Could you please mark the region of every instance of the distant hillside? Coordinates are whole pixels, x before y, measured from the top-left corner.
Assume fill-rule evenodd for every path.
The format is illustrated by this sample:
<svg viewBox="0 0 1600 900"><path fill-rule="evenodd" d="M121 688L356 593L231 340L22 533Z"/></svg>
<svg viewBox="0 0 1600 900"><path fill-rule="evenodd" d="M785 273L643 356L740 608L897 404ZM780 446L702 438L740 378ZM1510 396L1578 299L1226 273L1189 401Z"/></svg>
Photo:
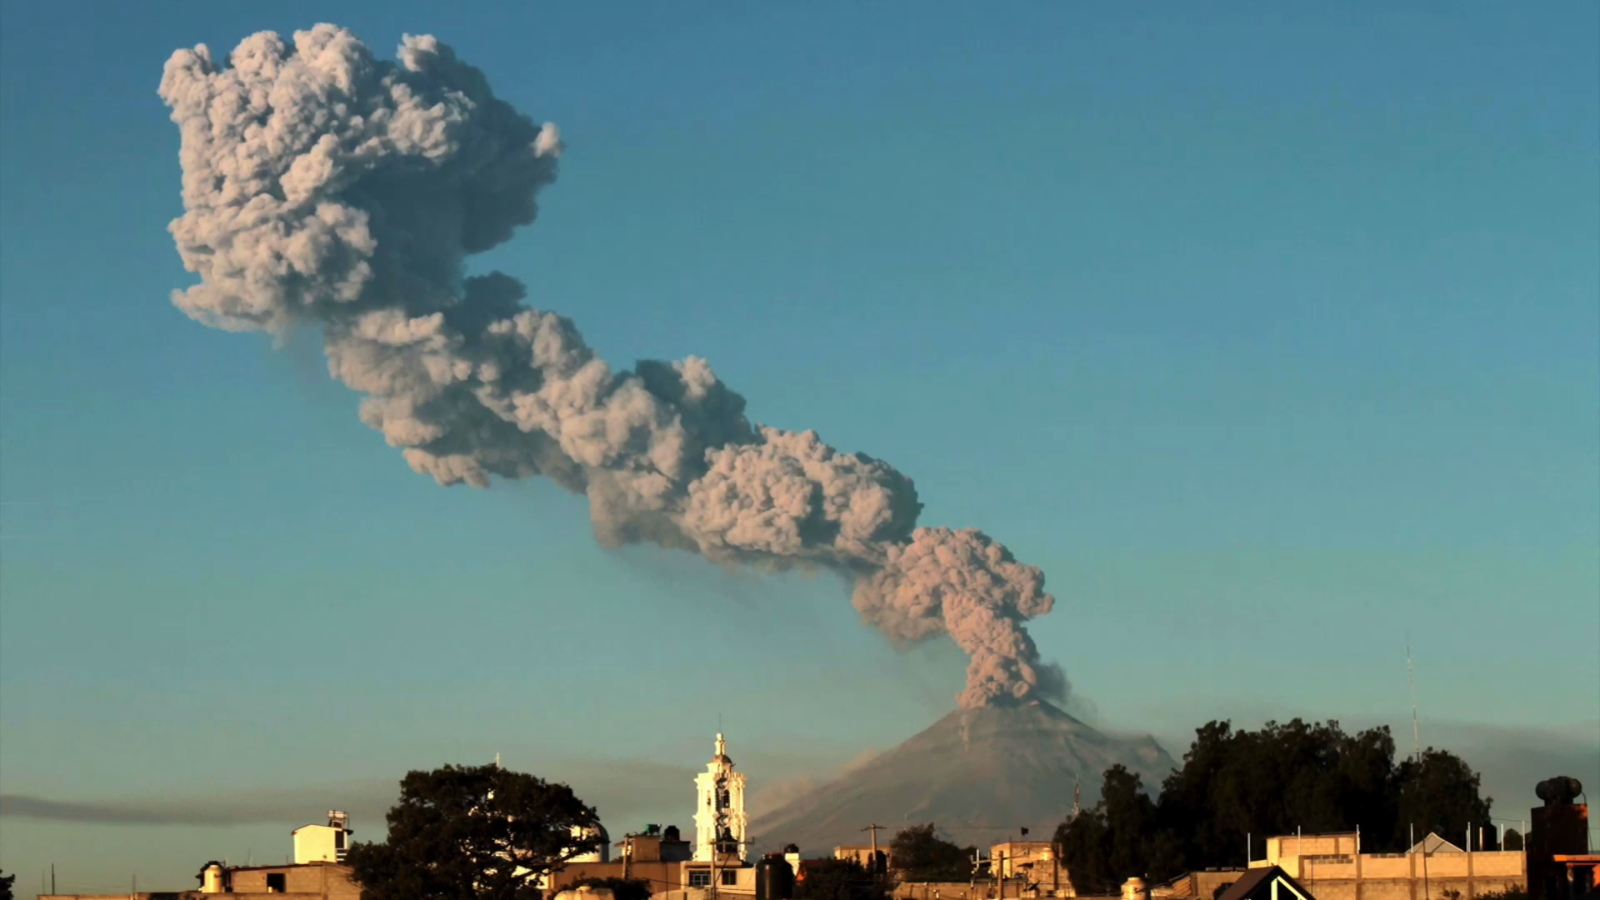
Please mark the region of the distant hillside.
<svg viewBox="0 0 1600 900"><path fill-rule="evenodd" d="M890 829L878 837L885 842L906 825L933 822L956 841L983 846L1018 836L1018 827L1030 827L1029 839L1046 839L1072 809L1075 782L1081 785L1084 806L1096 803L1104 770L1119 762L1141 775L1153 792L1176 763L1153 738L1119 738L1102 733L1047 703L1036 701L1017 707L990 707L952 712L921 733L830 784L754 820L749 831L762 847L796 843L806 855L822 856L838 845L867 842L860 829L875 822Z"/></svg>

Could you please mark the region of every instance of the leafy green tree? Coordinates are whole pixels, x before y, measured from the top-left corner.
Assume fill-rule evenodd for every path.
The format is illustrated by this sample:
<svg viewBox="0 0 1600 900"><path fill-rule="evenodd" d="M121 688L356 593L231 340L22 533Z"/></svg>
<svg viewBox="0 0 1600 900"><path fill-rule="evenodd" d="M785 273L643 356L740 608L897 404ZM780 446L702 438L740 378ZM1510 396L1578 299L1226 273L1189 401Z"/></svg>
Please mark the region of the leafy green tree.
<svg viewBox="0 0 1600 900"><path fill-rule="evenodd" d="M2 870L0 870L0 900L12 900L13 896L13 886L16 875L4 875Z"/></svg>
<svg viewBox="0 0 1600 900"><path fill-rule="evenodd" d="M1523 835L1516 828L1507 828L1502 844L1504 850L1511 851L1523 851L1525 848Z"/></svg>
<svg viewBox="0 0 1600 900"><path fill-rule="evenodd" d="M882 900L886 892L883 885L868 869L852 859L806 861L802 863L802 871L797 874L796 900Z"/></svg>
<svg viewBox="0 0 1600 900"><path fill-rule="evenodd" d="M1490 801L1479 797L1480 777L1461 759L1447 752L1429 748L1419 760L1409 759L1399 765L1395 774L1397 809L1394 840L1398 842L1409 840L1413 824L1417 840L1431 832L1464 847L1470 828L1489 821Z"/></svg>
<svg viewBox="0 0 1600 900"><path fill-rule="evenodd" d="M1149 877L1150 844L1155 834L1157 819L1155 804L1146 792L1140 776L1119 764L1105 772L1099 809L1103 810L1107 821L1106 850L1110 871L1124 874L1122 878L1135 875Z"/></svg>
<svg viewBox="0 0 1600 900"><path fill-rule="evenodd" d="M1105 771L1100 801L1095 807L1064 823L1057 829L1055 840L1075 890L1079 894L1113 894L1126 877L1149 875L1157 815L1156 805L1145 792L1141 777L1119 764Z"/></svg>
<svg viewBox="0 0 1600 900"><path fill-rule="evenodd" d="M594 850L593 844L575 841L573 831L598 825L596 810L580 801L566 785L548 783L536 777L490 765L475 767L447 766L430 772L412 771L401 782L401 798L387 815L389 831L387 842L353 844L346 860L365 900L540 900L537 879L556 870L575 856Z"/></svg>
<svg viewBox="0 0 1600 900"><path fill-rule="evenodd" d="M1460 842L1470 826L1489 821L1490 800L1479 796L1479 777L1460 757L1431 748L1418 760L1394 761L1394 742L1387 727L1348 734L1335 722L1314 725L1296 719L1285 724L1269 722L1258 731L1234 731L1228 722L1212 722L1199 729L1181 768L1167 776L1157 802L1146 796L1137 777L1120 766L1107 770L1100 804L1057 830L1057 840L1074 885L1080 893L1111 891L1130 875L1160 882L1190 869L1241 865L1245 834L1265 835L1362 830L1364 850L1402 851L1413 824L1419 838L1430 830Z"/></svg>
<svg viewBox="0 0 1600 900"><path fill-rule="evenodd" d="M1238 864L1244 834L1286 834L1301 828L1308 832L1350 830L1360 823L1364 831L1386 841L1393 821L1392 773L1394 745L1386 727L1348 736L1336 722L1313 726L1296 719L1287 724L1267 723L1260 731L1233 731L1227 722L1213 722L1200 729L1182 767L1167 778L1161 794L1161 827L1182 838L1184 861L1213 860L1206 865Z"/></svg>
<svg viewBox="0 0 1600 900"><path fill-rule="evenodd" d="M894 866L903 882L930 883L967 881L971 878L973 848L964 849L937 836L934 823L909 827L899 832L891 843Z"/></svg>
<svg viewBox="0 0 1600 900"><path fill-rule="evenodd" d="M642 879L626 879L618 877L591 877L574 882L573 887L587 887L610 890L616 900L649 900L652 894L650 882Z"/></svg>
<svg viewBox="0 0 1600 900"><path fill-rule="evenodd" d="M1109 893L1115 878L1106 850L1109 831L1104 811L1097 808L1083 811L1057 828L1053 838L1070 881L1077 895L1103 895Z"/></svg>

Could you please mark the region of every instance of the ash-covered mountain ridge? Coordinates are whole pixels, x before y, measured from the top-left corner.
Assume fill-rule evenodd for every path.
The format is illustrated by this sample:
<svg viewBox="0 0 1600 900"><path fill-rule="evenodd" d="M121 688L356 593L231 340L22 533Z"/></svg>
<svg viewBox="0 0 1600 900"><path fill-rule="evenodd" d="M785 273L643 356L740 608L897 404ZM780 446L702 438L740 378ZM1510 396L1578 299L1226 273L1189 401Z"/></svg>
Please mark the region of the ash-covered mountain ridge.
<svg viewBox="0 0 1600 900"><path fill-rule="evenodd" d="M1142 776L1146 785L1156 787L1177 764L1151 736L1129 737L1104 733L1043 700L1030 700L1019 704L955 710L922 732L823 787L753 820L750 831L758 846L796 843L807 856L830 856L833 846L866 844L865 826L875 823L885 827L878 840L886 844L900 828L931 822L957 842L981 846L1019 838L1022 826L1030 829L1029 840L1046 840L1073 809L1075 789L1080 788L1083 806L1096 803L1104 770L1119 763Z"/></svg>

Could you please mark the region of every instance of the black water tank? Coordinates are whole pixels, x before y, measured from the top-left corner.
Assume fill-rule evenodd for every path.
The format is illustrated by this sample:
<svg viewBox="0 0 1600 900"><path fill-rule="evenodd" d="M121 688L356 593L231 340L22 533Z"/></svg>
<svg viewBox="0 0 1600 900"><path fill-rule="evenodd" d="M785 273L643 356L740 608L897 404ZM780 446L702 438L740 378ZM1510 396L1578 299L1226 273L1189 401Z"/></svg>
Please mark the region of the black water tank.
<svg viewBox="0 0 1600 900"><path fill-rule="evenodd" d="M1571 805L1578 795L1583 793L1581 784L1577 779L1564 776L1558 776L1539 783L1536 787L1536 796L1544 802L1545 806L1562 806Z"/></svg>
<svg viewBox="0 0 1600 900"><path fill-rule="evenodd" d="M794 875L792 868L781 855L769 855L758 862L756 866L756 900L789 900L793 897Z"/></svg>

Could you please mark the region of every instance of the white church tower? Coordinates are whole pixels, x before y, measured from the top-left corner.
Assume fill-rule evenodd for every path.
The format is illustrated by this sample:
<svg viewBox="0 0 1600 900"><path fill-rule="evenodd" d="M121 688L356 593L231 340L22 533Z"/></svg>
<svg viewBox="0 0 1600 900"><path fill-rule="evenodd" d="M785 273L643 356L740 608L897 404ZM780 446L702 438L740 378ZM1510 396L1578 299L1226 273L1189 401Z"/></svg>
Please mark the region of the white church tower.
<svg viewBox="0 0 1600 900"><path fill-rule="evenodd" d="M727 756L724 736L719 733L716 737L715 754L704 772L696 776L698 800L695 816L696 832L694 860L698 862L711 862L714 844L720 844L723 850L716 860L723 863L731 855L742 863L745 856L747 818L744 804L745 774L734 772L734 762Z"/></svg>

